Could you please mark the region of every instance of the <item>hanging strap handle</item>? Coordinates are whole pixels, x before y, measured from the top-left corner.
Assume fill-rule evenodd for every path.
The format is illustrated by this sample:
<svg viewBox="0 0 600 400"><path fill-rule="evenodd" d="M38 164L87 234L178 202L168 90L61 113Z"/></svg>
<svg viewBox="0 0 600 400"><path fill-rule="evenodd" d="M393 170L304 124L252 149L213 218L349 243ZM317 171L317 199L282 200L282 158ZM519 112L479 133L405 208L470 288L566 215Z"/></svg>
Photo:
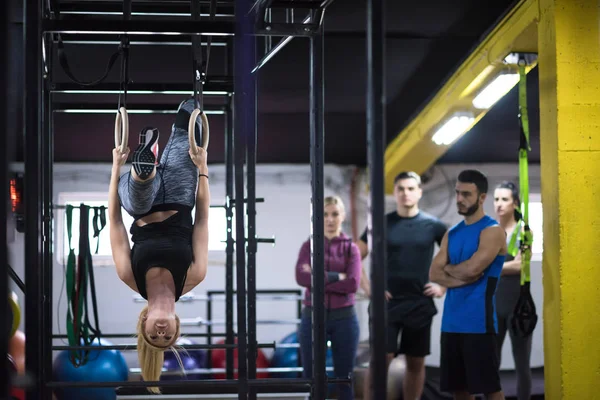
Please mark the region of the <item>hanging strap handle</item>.
<svg viewBox="0 0 600 400"><path fill-rule="evenodd" d="M520 210L523 218L523 234L520 243L522 263L521 270L521 285L530 282L530 265L532 254L533 234L530 229L529 220L529 187L528 164L528 151L530 151L529 130L529 123L527 101L525 60L521 58L519 61L519 72L520 78L518 86L519 90L519 108L520 130L519 163L519 169L520 193L522 205Z"/></svg>
<svg viewBox="0 0 600 400"><path fill-rule="evenodd" d="M536 312L536 308L530 290L530 266L532 253L533 235L530 229L529 222L529 194L528 159L528 151L530 151L529 136L529 123L527 107L525 60L521 57L518 64L520 78L518 87L519 91L519 112L520 128L519 167L520 194L522 203L520 210L522 217L522 236L520 241L521 259L521 284L520 295L514 310L511 325L512 331L517 335L523 337L527 337L532 334L537 324L538 317Z"/></svg>
<svg viewBox="0 0 600 400"><path fill-rule="evenodd" d="M100 238L100 234L106 225L106 207L101 206L99 207L94 207L93 230L94 228L94 238L98 238L97 239L95 254L98 254L99 248Z"/></svg>

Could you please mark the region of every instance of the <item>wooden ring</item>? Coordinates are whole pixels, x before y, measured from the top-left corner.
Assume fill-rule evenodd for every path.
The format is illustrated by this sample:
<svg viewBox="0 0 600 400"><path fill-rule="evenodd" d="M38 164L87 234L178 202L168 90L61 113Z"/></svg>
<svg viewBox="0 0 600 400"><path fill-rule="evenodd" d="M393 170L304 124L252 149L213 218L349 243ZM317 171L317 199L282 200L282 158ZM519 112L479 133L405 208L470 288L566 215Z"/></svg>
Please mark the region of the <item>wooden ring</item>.
<svg viewBox="0 0 600 400"><path fill-rule="evenodd" d="M115 147L118 148L121 153L125 153L127 148L129 128L127 111L125 107L121 107L117 112L115 122Z"/></svg>
<svg viewBox="0 0 600 400"><path fill-rule="evenodd" d="M209 125L208 120L205 113L204 113L199 109L194 109L190 117L188 127L189 138L189 142L190 148L193 154L197 154L198 152L197 145L195 141L196 119L200 116L202 123L202 148L206 151L208 147L209 141Z"/></svg>
<svg viewBox="0 0 600 400"><path fill-rule="evenodd" d="M21 311L18 303L18 299L17 295L12 291L8 298L10 309L12 316L12 321L9 321L10 327L9 337L12 337L18 329L20 323L21 315Z"/></svg>

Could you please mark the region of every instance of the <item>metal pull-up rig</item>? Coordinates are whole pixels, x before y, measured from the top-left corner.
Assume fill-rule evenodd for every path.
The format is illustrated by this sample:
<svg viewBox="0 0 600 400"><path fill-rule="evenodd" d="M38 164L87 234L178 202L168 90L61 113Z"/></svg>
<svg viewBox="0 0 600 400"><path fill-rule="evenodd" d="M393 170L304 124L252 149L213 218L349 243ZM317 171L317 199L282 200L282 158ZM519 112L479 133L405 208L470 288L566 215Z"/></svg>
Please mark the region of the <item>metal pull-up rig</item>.
<svg viewBox="0 0 600 400"><path fill-rule="evenodd" d="M25 294L26 368L31 379L27 388L27 398L51 400L54 387L139 387L157 386L197 393L207 390L236 393L239 399L256 399L256 393L284 389L311 393L313 399L321 400L326 397L328 383L350 383L350 379L329 379L325 370L326 361L324 293L324 235L323 213L324 153L324 84L323 67L324 47L323 24L325 11L333 0L272 0L198 1L214 10L214 18L192 19L188 2L138 1L124 11L122 1L95 2L71 0L25 0L24 42L24 100L24 114L25 188L27 195L25 209ZM127 37L128 45L190 45L189 37L210 37L214 46L228 46L236 57L229 57L224 75L202 76L202 95L225 97L225 105L202 105L202 114L224 114L226 118L225 139L227 244L226 255L226 320L227 379L171 382L52 382L52 306L53 142L52 117L57 112L114 112L97 104L57 102L55 96L62 93L111 94L123 92L123 83L98 82L94 85L54 82L54 51L59 44L117 44L115 37ZM256 237L256 73L295 37L309 38L310 42L310 142L312 184L312 219L311 223L313 280L313 379L256 379L256 253L258 243L269 242ZM384 303L385 249L383 178L384 122L384 37L383 0L368 0L368 78L368 138L367 142L371 179L371 209L373 308L371 336L374 371L374 398L385 399ZM171 105L151 104L129 108L125 104L119 109L115 122L115 145L126 146L128 134L128 114L171 111ZM191 92L189 85L131 82L125 77L126 93L170 94ZM238 379L233 379L233 285L234 263L236 268L238 339ZM257 63L256 36L265 37L265 52ZM0 306L5 306L6 286L3 282L0 288ZM235 251L234 262L233 215L235 210L236 222ZM3 332L0 337L3 347L8 341ZM282 37L273 47L272 36ZM7 11L11 1L3 3ZM114 18L129 14L130 18Z"/></svg>

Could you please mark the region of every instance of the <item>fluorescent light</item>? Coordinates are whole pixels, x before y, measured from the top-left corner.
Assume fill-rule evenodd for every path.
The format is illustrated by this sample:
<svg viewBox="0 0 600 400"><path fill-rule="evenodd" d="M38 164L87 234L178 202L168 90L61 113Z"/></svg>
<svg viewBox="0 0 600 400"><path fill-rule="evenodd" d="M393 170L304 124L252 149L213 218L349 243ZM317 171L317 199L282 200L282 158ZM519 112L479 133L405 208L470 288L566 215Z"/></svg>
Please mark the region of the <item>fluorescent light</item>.
<svg viewBox="0 0 600 400"><path fill-rule="evenodd" d="M502 74L498 76L481 91L472 101L473 106L479 109L489 109L500 99L505 95L518 83L520 78L519 74L510 73L512 74Z"/></svg>
<svg viewBox="0 0 600 400"><path fill-rule="evenodd" d="M474 116L467 114L455 114L433 135L432 140L438 145L449 145L466 132L466 131L474 121Z"/></svg>

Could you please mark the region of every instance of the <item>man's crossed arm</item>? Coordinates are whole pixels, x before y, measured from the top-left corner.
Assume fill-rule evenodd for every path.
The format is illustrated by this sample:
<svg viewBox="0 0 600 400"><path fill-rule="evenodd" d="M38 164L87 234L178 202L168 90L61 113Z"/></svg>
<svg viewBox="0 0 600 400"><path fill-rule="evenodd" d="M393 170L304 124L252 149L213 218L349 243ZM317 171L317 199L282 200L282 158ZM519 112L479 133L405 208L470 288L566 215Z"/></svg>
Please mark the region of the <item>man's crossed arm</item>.
<svg viewBox="0 0 600 400"><path fill-rule="evenodd" d="M504 230L498 226L494 226L485 229L481 232L478 250L473 255L470 259L456 265L449 265L447 246L448 246L448 233L444 236L440 249L433 261L430 270L430 280L443 286L450 288L462 286L469 284L479 279L482 275L484 271L492 262L497 255L506 251L506 242Z"/></svg>

